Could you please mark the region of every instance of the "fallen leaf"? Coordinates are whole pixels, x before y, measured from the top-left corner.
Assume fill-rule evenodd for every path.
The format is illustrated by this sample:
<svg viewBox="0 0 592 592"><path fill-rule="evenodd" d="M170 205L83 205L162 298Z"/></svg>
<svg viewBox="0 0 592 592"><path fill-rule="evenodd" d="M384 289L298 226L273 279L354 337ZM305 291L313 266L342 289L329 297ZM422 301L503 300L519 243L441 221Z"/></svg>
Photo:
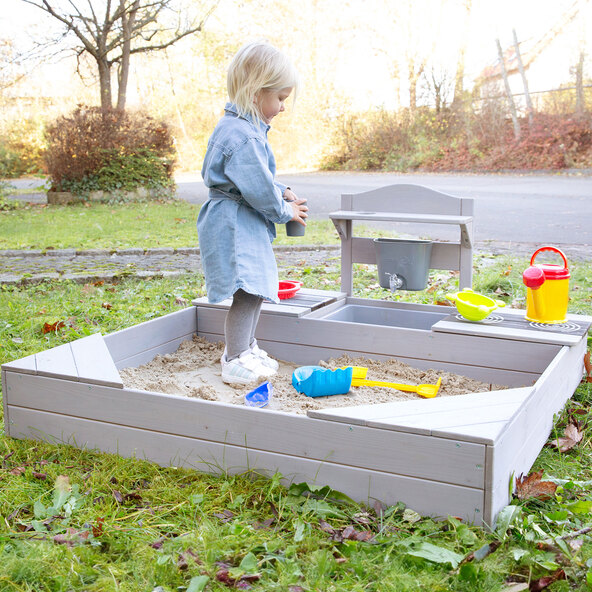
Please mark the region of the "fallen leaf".
<svg viewBox="0 0 592 592"><path fill-rule="evenodd" d="M86 542L90 534L89 531L78 531L72 528L68 528L65 533L56 535L52 538L55 543L60 544L65 544L68 546L72 547L77 544L81 544Z"/></svg>
<svg viewBox="0 0 592 592"><path fill-rule="evenodd" d="M504 271L500 274L504 276L509 276L512 270L512 266L508 266L508 268Z"/></svg>
<svg viewBox="0 0 592 592"><path fill-rule="evenodd" d="M272 525L275 520L276 519L272 517L262 522L255 522L253 526L256 530L262 530L267 529Z"/></svg>
<svg viewBox="0 0 592 592"><path fill-rule="evenodd" d="M103 530L105 519L101 517L98 517L96 521L98 525L92 525L92 529L93 535L94 537L98 537L102 535L103 534Z"/></svg>
<svg viewBox="0 0 592 592"><path fill-rule="evenodd" d="M179 570L184 570L188 569L190 563L195 563L200 564L202 563L197 554L189 548L178 555L177 566Z"/></svg>
<svg viewBox="0 0 592 592"><path fill-rule="evenodd" d="M177 297L175 300L175 302L176 304L184 306L188 304L189 301L186 299L181 297Z"/></svg>
<svg viewBox="0 0 592 592"><path fill-rule="evenodd" d="M57 322L51 324L46 322L43 326L42 329L42 334L46 334L50 332L57 332L57 331L65 326L65 323L62 321L55 321Z"/></svg>
<svg viewBox="0 0 592 592"><path fill-rule="evenodd" d="M584 365L586 373L584 380L588 383L592 382L592 373L591 352L589 351L585 354L584 359Z"/></svg>
<svg viewBox="0 0 592 592"><path fill-rule="evenodd" d="M546 500L553 497L557 488L557 484L549 481L541 481L543 470L532 473L526 477L521 474L516 480L516 490L515 494L518 499L523 500L534 498L542 500Z"/></svg>
<svg viewBox="0 0 592 592"><path fill-rule="evenodd" d="M163 536L156 541L150 544L151 547L158 550L158 549L162 548L163 544L167 537L165 536Z"/></svg>
<svg viewBox="0 0 592 592"><path fill-rule="evenodd" d="M112 493L113 496L116 501L121 504L123 501L123 497L121 493L117 490L113 490Z"/></svg>
<svg viewBox="0 0 592 592"><path fill-rule="evenodd" d="M47 474L38 472L32 472L32 476L38 479L42 480L46 480L47 478Z"/></svg>
<svg viewBox="0 0 592 592"><path fill-rule="evenodd" d="M111 304L107 302L104 302L100 305L104 308L108 310L110 310L112 309L112 305Z"/></svg>
<svg viewBox="0 0 592 592"><path fill-rule="evenodd" d="M26 469L24 466L20 466L22 467L16 467L10 471L10 474L17 476L25 473Z"/></svg>
<svg viewBox="0 0 592 592"><path fill-rule="evenodd" d="M336 530L332 527L325 521L321 519L319 519L319 527L325 532L332 535L335 534Z"/></svg>
<svg viewBox="0 0 592 592"><path fill-rule="evenodd" d="M549 446L557 448L560 452L567 452L573 448L584 438L582 433L575 424L569 423L564 430L564 436L550 442L549 441Z"/></svg>
<svg viewBox="0 0 592 592"><path fill-rule="evenodd" d="M542 577L537 580L531 581L529 588L529 592L538 592L546 588L550 585L556 581L566 579L566 575L563 569L559 569L549 576Z"/></svg>
<svg viewBox="0 0 592 592"><path fill-rule="evenodd" d="M234 516L233 512L230 512L232 511L226 509L221 513L214 513L214 516L218 518L223 522L229 522Z"/></svg>
<svg viewBox="0 0 592 592"><path fill-rule="evenodd" d="M477 550L468 554L463 560L462 563L466 563L470 562L474 560L479 561L483 560L486 557L497 550L502 543L499 541L493 541L492 543L486 544Z"/></svg>

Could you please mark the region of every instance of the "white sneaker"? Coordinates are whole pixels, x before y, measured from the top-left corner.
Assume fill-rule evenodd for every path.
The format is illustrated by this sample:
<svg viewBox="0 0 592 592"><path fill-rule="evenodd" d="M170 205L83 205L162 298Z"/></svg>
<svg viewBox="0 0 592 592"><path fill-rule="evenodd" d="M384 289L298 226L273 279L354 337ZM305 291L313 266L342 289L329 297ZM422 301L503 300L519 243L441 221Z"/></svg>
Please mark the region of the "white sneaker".
<svg viewBox="0 0 592 592"><path fill-rule="evenodd" d="M279 368L279 363L275 360L269 357L267 352L259 348L256 340L254 340L253 344L250 351L259 359L262 365L275 371L276 373Z"/></svg>
<svg viewBox="0 0 592 592"><path fill-rule="evenodd" d="M238 358L228 361L225 354L221 357L222 373L222 381L229 384L249 384L262 378L266 378L276 373L274 370L263 365L258 357L253 354L249 349L241 354Z"/></svg>

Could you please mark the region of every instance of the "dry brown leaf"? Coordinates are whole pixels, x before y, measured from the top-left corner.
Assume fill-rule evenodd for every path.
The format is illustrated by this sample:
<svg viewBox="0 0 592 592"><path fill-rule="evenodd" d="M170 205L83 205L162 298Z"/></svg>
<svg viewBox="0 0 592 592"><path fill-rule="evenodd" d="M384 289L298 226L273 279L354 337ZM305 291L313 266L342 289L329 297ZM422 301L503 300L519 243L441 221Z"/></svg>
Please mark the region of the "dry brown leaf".
<svg viewBox="0 0 592 592"><path fill-rule="evenodd" d="M586 375L583 380L588 383L592 382L592 373L591 352L589 351L585 354L584 359L584 365L586 373Z"/></svg>
<svg viewBox="0 0 592 592"><path fill-rule="evenodd" d="M530 592L538 592L546 588L556 581L566 579L566 575L563 569L559 569L549 576L547 576L531 581L529 588Z"/></svg>
<svg viewBox="0 0 592 592"><path fill-rule="evenodd" d="M106 309L109 310L113 309L111 304L107 302L103 302L101 306Z"/></svg>
<svg viewBox="0 0 592 592"><path fill-rule="evenodd" d="M564 430L564 436L550 442L549 446L557 448L560 452L566 452L574 448L583 438L583 434L574 423L569 423Z"/></svg>
<svg viewBox="0 0 592 592"><path fill-rule="evenodd" d="M555 483L548 481L541 481L543 470L536 472L534 472L525 477L521 474L516 480L516 490L515 494L518 499L523 500L534 498L542 500L546 500L553 497L557 488Z"/></svg>
<svg viewBox="0 0 592 592"><path fill-rule="evenodd" d="M42 333L45 334L51 332L57 332L57 331L65 326L65 323L62 321L55 321L57 322L51 324L46 322L43 326L42 329Z"/></svg>

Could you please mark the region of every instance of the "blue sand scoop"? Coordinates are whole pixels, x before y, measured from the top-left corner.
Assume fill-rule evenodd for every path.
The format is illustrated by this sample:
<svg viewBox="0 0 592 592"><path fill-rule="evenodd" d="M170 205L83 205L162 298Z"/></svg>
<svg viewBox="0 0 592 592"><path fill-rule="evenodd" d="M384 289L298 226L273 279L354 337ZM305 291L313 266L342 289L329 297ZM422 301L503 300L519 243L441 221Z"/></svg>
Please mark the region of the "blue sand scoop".
<svg viewBox="0 0 592 592"><path fill-rule="evenodd" d="M303 366L298 368L293 372L292 381L292 386L299 392L311 397L316 397L340 394L345 394L350 390L353 369L350 367L333 370L319 366Z"/></svg>

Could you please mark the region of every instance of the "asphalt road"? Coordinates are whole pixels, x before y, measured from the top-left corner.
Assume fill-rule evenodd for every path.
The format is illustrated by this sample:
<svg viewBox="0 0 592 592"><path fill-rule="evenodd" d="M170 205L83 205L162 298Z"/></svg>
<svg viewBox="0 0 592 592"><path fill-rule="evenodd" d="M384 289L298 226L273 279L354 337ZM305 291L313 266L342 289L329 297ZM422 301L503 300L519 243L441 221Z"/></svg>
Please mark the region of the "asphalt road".
<svg viewBox="0 0 592 592"><path fill-rule="evenodd" d="M308 198L311 218L326 218L329 212L340 209L340 197L342 193L356 193L396 183L420 184L452 195L475 198L475 240L480 241L509 241L535 243L592 245L592 175L570 174L509 174L483 175L441 174L341 173L312 172L306 173L277 175L278 180L290 186L301 197ZM401 225L389 227L404 234L415 234L436 239L455 240L458 236L458 230L440 225ZM207 191L200 179L181 176L178 180L178 195L191 203L203 203L207 197Z"/></svg>
<svg viewBox="0 0 592 592"><path fill-rule="evenodd" d="M299 196L308 198L311 218L326 218L330 212L340 208L341 193L356 193L396 183L420 184L456 196L475 198L475 239L479 242L489 241L592 246L592 174L499 174L491 175L445 174L339 173L312 172L278 175L278 180L292 187ZM459 230L443 225L388 225L391 230L405 234L445 240L457 240ZM177 178L178 196L192 203L202 204L207 198L207 191L199 175L181 175ZM40 180L11 180L16 187L36 187ZM40 192L33 200L44 201L46 196ZM33 199L30 195L20 199Z"/></svg>

